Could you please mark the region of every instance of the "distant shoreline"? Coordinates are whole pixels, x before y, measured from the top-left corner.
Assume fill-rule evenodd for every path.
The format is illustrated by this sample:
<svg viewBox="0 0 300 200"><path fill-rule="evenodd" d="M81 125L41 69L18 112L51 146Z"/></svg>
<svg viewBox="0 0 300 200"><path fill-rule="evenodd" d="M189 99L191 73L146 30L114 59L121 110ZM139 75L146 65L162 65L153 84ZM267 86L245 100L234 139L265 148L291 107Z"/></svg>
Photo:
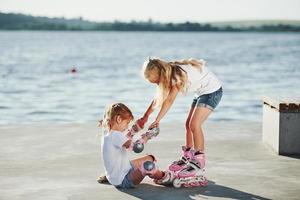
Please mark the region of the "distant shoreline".
<svg viewBox="0 0 300 200"><path fill-rule="evenodd" d="M300 31L278 31L274 32L266 31L238 31L234 32L230 31L146 31L142 30L138 31L129 30L125 31L113 30L36 30L22 29L14 30L4 29L0 29L0 32L62 32L60 33L67 32L75 32L73 33L79 32L83 32L106 33L112 32L123 33L180 33L196 33L214 33L218 34L218 33L222 34L223 33L242 34L244 33L247 34L251 33L256 34L262 33L265 34L279 34L283 33L288 34L296 34L300 32Z"/></svg>
<svg viewBox="0 0 300 200"><path fill-rule="evenodd" d="M0 12L0 30L22 30L45 31L114 31L125 32L129 31L134 32L141 32L139 31L148 32L300 32L300 20L267 20L245 21L223 22L200 23L187 21L180 23L174 23L170 22L163 23L159 22L155 22L150 19L147 21L139 21L123 22L119 21L109 22L94 22L85 20L81 18L71 19L60 18L38 17L15 13L4 13Z"/></svg>

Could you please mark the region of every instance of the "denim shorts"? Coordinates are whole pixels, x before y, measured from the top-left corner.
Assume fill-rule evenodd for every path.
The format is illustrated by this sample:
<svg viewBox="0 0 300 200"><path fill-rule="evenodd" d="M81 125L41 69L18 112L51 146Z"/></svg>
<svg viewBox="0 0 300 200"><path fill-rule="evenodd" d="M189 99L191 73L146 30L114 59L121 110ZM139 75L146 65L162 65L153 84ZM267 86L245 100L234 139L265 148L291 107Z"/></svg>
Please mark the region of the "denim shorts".
<svg viewBox="0 0 300 200"><path fill-rule="evenodd" d="M222 86L221 88L214 92L207 94L202 95L194 98L192 103L192 107L196 107L194 106L201 107L206 107L210 109L210 110L214 110L216 108L220 101L222 97L223 93Z"/></svg>
<svg viewBox="0 0 300 200"><path fill-rule="evenodd" d="M135 186L130 178L130 175L134 170L135 169L133 164L130 161L131 168L126 175L123 180L121 184L114 187L116 187L121 189L125 189L134 188Z"/></svg>

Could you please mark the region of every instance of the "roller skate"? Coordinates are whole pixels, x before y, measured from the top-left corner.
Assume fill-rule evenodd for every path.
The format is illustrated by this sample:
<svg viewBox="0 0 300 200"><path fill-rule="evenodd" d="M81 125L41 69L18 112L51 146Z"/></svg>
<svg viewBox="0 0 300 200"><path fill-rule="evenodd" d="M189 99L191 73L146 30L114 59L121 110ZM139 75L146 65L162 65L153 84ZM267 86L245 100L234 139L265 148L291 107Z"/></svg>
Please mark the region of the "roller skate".
<svg viewBox="0 0 300 200"><path fill-rule="evenodd" d="M155 128L150 129L145 133L141 135L141 138L134 142L133 146L132 148L135 153L138 153L142 152L144 148L144 144L149 140L155 137L159 134L159 128L157 127L153 127Z"/></svg>
<svg viewBox="0 0 300 200"><path fill-rule="evenodd" d="M193 152L192 152L191 148L187 148L186 146L182 146L182 153L183 155L180 159L175 161L169 166L169 170L173 172L177 172L185 168L189 162L189 161L192 157L193 156Z"/></svg>
<svg viewBox="0 0 300 200"><path fill-rule="evenodd" d="M205 171L204 166L205 168L205 154L201 152L197 151L189 162L189 164L183 169L177 173L176 172L176 177L173 182L173 186L177 188L178 188L182 187L180 186L187 187L206 186L208 184L208 180L206 178L204 173Z"/></svg>
<svg viewBox="0 0 300 200"><path fill-rule="evenodd" d="M127 138L132 139L135 134L139 132L139 131L143 129L143 127L140 123L138 119L132 126L130 129L128 129L127 135L126 133Z"/></svg>
<svg viewBox="0 0 300 200"><path fill-rule="evenodd" d="M160 179L154 179L154 183L161 185L168 185L172 184L175 177L175 176L174 172L166 170L165 172L164 170L164 176Z"/></svg>
<svg viewBox="0 0 300 200"><path fill-rule="evenodd" d="M150 176L148 177L153 178L154 174L157 173L158 169L158 168L157 164L153 161L146 161L141 165L140 170L143 176ZM165 185L173 183L174 177L173 173L169 172L170 171L166 171L162 173L164 173L164 176L160 179L155 179L153 180L156 184Z"/></svg>

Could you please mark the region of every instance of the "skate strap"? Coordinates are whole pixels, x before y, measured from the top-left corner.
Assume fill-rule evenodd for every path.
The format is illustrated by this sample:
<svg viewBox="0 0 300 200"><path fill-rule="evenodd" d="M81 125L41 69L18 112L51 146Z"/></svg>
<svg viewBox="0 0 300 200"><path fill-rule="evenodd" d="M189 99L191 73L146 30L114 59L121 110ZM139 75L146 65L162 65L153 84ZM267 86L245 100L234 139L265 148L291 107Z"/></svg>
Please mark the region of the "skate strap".
<svg viewBox="0 0 300 200"><path fill-rule="evenodd" d="M187 163L188 161L188 159L186 157L182 156L181 161L184 161L182 162Z"/></svg>
<svg viewBox="0 0 300 200"><path fill-rule="evenodd" d="M140 136L145 137L147 137L148 140L154 138L152 137L156 137L159 133L159 128L157 127L150 129L145 133Z"/></svg>
<svg viewBox="0 0 300 200"><path fill-rule="evenodd" d="M181 159L177 161L174 161L175 164L182 165L188 163L187 157L186 159L183 155L183 157L181 157Z"/></svg>
<svg viewBox="0 0 300 200"><path fill-rule="evenodd" d="M182 146L182 151L190 151L191 149L191 147Z"/></svg>
<svg viewBox="0 0 300 200"><path fill-rule="evenodd" d="M191 167L195 168L193 169L197 168L200 169L202 168L198 165L199 164L193 161L190 161L189 163Z"/></svg>
<svg viewBox="0 0 300 200"><path fill-rule="evenodd" d="M137 121L136 120L135 124L133 124L131 128L127 130L127 134L125 135L129 138L132 138L135 134L141 130L143 129L139 126L139 125Z"/></svg>
<svg viewBox="0 0 300 200"><path fill-rule="evenodd" d="M126 133L126 137L129 139L132 139L134 134L133 134L131 130L128 130L127 135Z"/></svg>
<svg viewBox="0 0 300 200"><path fill-rule="evenodd" d="M126 133L127 138L132 139L135 134L136 133L138 133L134 131L132 127L131 129L128 129L127 131L127 135Z"/></svg>

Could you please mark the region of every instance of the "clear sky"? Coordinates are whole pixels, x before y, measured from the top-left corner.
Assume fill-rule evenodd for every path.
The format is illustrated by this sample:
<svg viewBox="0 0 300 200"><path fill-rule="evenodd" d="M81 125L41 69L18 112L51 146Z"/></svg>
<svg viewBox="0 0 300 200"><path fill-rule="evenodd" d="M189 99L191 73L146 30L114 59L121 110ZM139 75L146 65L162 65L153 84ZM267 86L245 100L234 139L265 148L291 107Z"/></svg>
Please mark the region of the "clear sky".
<svg viewBox="0 0 300 200"><path fill-rule="evenodd" d="M108 21L119 20L123 21L138 20L147 20L151 18L155 21L168 22L180 22L188 20L198 22L242 20L269 19L293 19L300 20L300 0L0 0L0 12L17 12L41 16L74 18L81 16L85 19L96 21Z"/></svg>

